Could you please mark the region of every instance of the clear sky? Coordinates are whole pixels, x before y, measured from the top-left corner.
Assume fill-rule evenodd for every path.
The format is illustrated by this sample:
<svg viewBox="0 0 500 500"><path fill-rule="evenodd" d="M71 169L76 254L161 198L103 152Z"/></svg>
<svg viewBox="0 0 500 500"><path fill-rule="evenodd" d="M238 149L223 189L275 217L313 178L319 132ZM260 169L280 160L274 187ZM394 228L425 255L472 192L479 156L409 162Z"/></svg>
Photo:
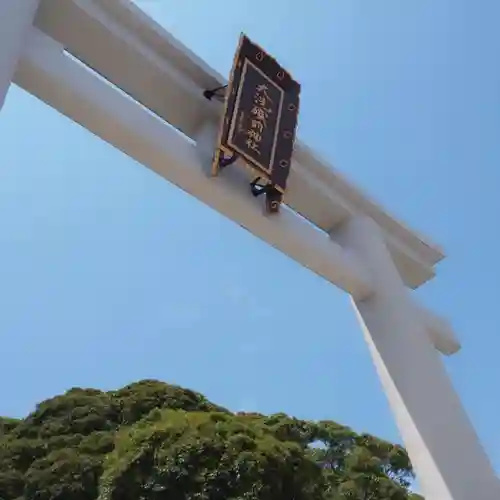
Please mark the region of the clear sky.
<svg viewBox="0 0 500 500"><path fill-rule="evenodd" d="M346 296L309 272L17 88L12 88L0 117L0 284L2 361L0 365L0 415L25 416L37 402L74 386L116 388L140 378L155 378L193 388L226 407L267 412L283 411L303 418L329 418L392 440L399 437ZM463 352L446 360L450 375L496 467L500 471L499 331L496 316L500 270L499 186L500 76L498 61L500 3L496 0L467 1L463 0L272 0L136 0L151 15L223 74L228 74L240 31L245 32L275 56L303 85L299 135L392 212L442 245L450 256L438 269L438 279L418 291L420 299L451 319L463 343Z"/></svg>

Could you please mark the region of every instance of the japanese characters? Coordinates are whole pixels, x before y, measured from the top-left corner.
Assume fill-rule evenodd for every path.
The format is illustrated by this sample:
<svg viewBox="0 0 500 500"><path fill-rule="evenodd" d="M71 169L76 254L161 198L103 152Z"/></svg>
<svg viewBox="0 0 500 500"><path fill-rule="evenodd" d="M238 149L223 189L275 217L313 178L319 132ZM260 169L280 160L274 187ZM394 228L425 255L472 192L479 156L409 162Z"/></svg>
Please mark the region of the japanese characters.
<svg viewBox="0 0 500 500"><path fill-rule="evenodd" d="M246 144L249 149L254 151L260 155L259 145L262 140L262 135L266 129L268 116L272 113L272 108L268 105L273 103L269 95L268 90L268 85L264 84L257 84L254 95L254 105L251 110L250 128L247 131L247 139Z"/></svg>

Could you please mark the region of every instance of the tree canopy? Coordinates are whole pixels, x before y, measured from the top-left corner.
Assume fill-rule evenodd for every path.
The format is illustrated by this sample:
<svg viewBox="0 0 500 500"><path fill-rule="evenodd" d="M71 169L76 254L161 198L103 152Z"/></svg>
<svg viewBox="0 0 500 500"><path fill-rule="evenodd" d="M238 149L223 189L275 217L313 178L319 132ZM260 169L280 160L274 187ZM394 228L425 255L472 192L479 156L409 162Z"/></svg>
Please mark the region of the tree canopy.
<svg viewBox="0 0 500 500"><path fill-rule="evenodd" d="M347 427L331 421L304 421L280 413L268 416L255 413L234 413L211 402L197 392L153 380L143 380L116 391L105 392L93 389L76 388L38 404L34 412L23 419L0 418L0 500L331 500L405 500L422 498L409 492L409 486L413 473L407 453L402 447L366 434L359 434Z"/></svg>

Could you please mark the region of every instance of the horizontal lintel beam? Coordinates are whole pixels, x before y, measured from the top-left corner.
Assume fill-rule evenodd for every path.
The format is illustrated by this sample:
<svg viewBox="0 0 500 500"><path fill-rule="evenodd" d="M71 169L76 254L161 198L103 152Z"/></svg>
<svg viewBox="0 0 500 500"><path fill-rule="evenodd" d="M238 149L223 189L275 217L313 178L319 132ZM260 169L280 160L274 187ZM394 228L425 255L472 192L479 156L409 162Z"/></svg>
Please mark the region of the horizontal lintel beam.
<svg viewBox="0 0 500 500"><path fill-rule="evenodd" d="M15 77L15 83L161 176L235 222L269 244L358 299L368 297L372 292L370 280L362 265L351 252L335 242L324 232L317 229L286 206L277 214L270 216L265 214L261 204L252 197L244 176L234 169L216 178L211 178L208 173L209 158L203 156L197 146L134 101L117 90L84 66L67 55L61 45L34 27ZM459 348L452 331L444 320L417 306L435 347L443 353L450 354Z"/></svg>
<svg viewBox="0 0 500 500"><path fill-rule="evenodd" d="M209 101L202 96L203 91L220 85L226 81L129 0L42 0L34 25L47 35L63 44L66 50L147 108L191 138L195 138L201 123L211 120L215 123L219 122L223 106L215 100ZM342 220L344 211L361 212L373 218L383 230L395 263L406 285L411 288L416 288L434 277L433 267L444 255L433 245L425 244L415 233L396 221L380 207L372 202L354 186L297 139L288 184L286 204L322 230L328 231Z"/></svg>

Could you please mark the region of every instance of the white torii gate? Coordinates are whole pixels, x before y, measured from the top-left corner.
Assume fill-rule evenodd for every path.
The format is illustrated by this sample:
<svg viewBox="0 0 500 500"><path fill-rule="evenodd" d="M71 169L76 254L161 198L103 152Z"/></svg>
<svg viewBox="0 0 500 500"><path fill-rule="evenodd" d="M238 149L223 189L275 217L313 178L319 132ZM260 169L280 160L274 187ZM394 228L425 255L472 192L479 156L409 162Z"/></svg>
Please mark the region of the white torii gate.
<svg viewBox="0 0 500 500"><path fill-rule="evenodd" d="M427 500L500 500L500 483L447 376L438 353L452 354L461 348L449 324L417 304L410 292L434 276L433 266L444 257L441 250L394 219L300 143L296 145L285 205L279 214L268 216L250 194L245 169L230 168L214 179L209 174L222 105L203 99L202 91L225 84L225 80L128 0L0 0L0 109L12 81L187 192L252 232L258 237L349 293L385 392Z"/></svg>

